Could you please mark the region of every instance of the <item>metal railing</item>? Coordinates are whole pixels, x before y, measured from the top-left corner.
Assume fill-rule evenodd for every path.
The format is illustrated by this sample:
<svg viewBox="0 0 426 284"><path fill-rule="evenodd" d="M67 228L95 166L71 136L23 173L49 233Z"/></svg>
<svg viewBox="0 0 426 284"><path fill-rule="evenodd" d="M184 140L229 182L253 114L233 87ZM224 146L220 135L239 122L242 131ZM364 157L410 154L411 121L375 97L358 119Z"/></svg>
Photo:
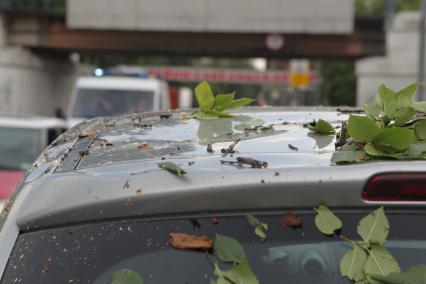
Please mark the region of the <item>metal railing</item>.
<svg viewBox="0 0 426 284"><path fill-rule="evenodd" d="M43 13L47 13L62 14L66 12L66 0L0 0L0 11L15 12L24 12Z"/></svg>

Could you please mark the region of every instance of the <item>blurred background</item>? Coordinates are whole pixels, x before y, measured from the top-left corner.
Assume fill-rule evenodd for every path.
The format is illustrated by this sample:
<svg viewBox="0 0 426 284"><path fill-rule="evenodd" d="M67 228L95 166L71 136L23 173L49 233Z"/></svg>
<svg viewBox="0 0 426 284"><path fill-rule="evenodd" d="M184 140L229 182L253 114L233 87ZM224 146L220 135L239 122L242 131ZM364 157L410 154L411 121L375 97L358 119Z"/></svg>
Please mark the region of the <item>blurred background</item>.
<svg viewBox="0 0 426 284"><path fill-rule="evenodd" d="M135 111L147 111L196 107L192 88L202 80L210 81L216 94L237 91L237 96L252 97L258 106L338 105L361 106L372 101L379 83L384 83L392 88L398 89L414 81L424 81L425 25L426 0L142 0L0 0L0 169L8 170L7 175L0 173L0 186L14 184L37 156L60 132L85 118ZM424 98L421 89L417 97Z"/></svg>

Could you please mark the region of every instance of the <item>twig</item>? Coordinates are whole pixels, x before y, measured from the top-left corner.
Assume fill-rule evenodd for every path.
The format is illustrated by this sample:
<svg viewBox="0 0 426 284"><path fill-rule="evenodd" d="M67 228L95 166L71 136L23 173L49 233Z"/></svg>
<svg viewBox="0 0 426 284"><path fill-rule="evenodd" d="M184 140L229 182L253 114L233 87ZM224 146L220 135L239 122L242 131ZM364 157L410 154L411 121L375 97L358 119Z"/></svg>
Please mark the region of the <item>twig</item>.
<svg viewBox="0 0 426 284"><path fill-rule="evenodd" d="M207 152L210 153L214 153L214 151L211 144L208 144L207 147Z"/></svg>
<svg viewBox="0 0 426 284"><path fill-rule="evenodd" d="M231 161L221 160L220 162L223 164L228 164L241 166L244 164L250 165L253 168L257 168L259 169L268 167L268 163L267 162L253 159L251 158L239 157L235 160L237 161Z"/></svg>
<svg viewBox="0 0 426 284"><path fill-rule="evenodd" d="M229 145L227 149L223 148L222 150L221 148L221 153L226 154L231 154L235 153L234 148L241 140L242 139L238 139L235 141L230 145Z"/></svg>
<svg viewBox="0 0 426 284"><path fill-rule="evenodd" d="M288 148L294 151L298 151L298 148L292 145L293 144L288 144Z"/></svg>
<svg viewBox="0 0 426 284"><path fill-rule="evenodd" d="M338 138L338 140L335 144L335 149L337 149L346 144L346 138L347 128L347 124L346 122L342 122L342 124L340 134Z"/></svg>

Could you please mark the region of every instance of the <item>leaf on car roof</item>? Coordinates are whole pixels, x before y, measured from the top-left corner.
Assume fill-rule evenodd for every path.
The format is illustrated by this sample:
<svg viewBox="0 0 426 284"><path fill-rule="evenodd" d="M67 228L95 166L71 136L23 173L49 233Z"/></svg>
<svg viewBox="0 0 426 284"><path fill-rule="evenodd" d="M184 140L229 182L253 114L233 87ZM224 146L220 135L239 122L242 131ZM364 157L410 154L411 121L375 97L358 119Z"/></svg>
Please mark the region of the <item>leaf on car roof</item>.
<svg viewBox="0 0 426 284"><path fill-rule="evenodd" d="M302 222L298 215L291 212L288 212L284 214L281 220L281 224L292 228L298 228L302 226Z"/></svg>
<svg viewBox="0 0 426 284"><path fill-rule="evenodd" d="M387 275L381 275L373 274L367 275L373 280L378 281L381 283L389 283L394 284L398 283L409 284L426 284L426 265L417 265L412 267L408 268L406 272L393 272Z"/></svg>
<svg viewBox="0 0 426 284"><path fill-rule="evenodd" d="M235 92L227 94L219 94L215 96L209 84L205 81L204 81L197 85L194 91L199 108L197 111L192 114L192 117L199 119L213 119L229 117L233 117L234 116L224 111L229 109L238 108L250 104L253 100L248 98L234 99L235 95Z"/></svg>
<svg viewBox="0 0 426 284"><path fill-rule="evenodd" d="M376 125L374 121L371 118L363 116L350 115L348 123L348 133L355 141L360 142L371 142L376 135L380 133L380 127Z"/></svg>
<svg viewBox="0 0 426 284"><path fill-rule="evenodd" d="M205 236L199 236L182 233L170 233L169 236L169 245L177 249L191 249L208 250L212 248L213 246L213 240Z"/></svg>
<svg viewBox="0 0 426 284"><path fill-rule="evenodd" d="M128 189L130 187L128 178L123 185L122 188L123 189Z"/></svg>
<svg viewBox="0 0 426 284"><path fill-rule="evenodd" d="M240 263L246 259L246 256L243 249L237 240L231 237L221 235L217 234L215 238L214 244L214 248L215 254L217 258L224 262Z"/></svg>
<svg viewBox="0 0 426 284"><path fill-rule="evenodd" d="M315 120L311 123L306 124L307 127L312 131L318 134L325 135L334 134L335 132L335 130L331 124L326 121L322 119L317 120L319 121L315 121Z"/></svg>
<svg viewBox="0 0 426 284"><path fill-rule="evenodd" d="M254 233L262 239L266 239L267 237L266 232L268 229L268 224L262 222L252 214L247 214L246 217L248 221L249 225L252 225L250 226L254 227Z"/></svg>
<svg viewBox="0 0 426 284"><path fill-rule="evenodd" d="M357 281L365 279L364 268L365 263L367 259L367 254L365 249L353 242L353 248L346 253L342 258L340 264L340 269L342 276L345 276L352 280Z"/></svg>
<svg viewBox="0 0 426 284"><path fill-rule="evenodd" d="M323 234L328 235L333 235L337 230L341 229L342 225L341 221L334 213L330 211L328 207L324 205L320 205L318 208L314 208L315 212L316 210L315 223L316 226Z"/></svg>
<svg viewBox="0 0 426 284"><path fill-rule="evenodd" d="M346 164L359 162L365 160L365 151L361 150L359 151L335 151L332 156L331 158L331 162L333 162L337 164Z"/></svg>
<svg viewBox="0 0 426 284"><path fill-rule="evenodd" d="M171 162L166 162L162 163L158 163L158 165L161 169L166 170L180 177L186 174L187 172L179 166Z"/></svg>
<svg viewBox="0 0 426 284"><path fill-rule="evenodd" d="M144 282L141 276L136 272L130 269L121 269L113 274L112 276L112 280L111 284L143 284Z"/></svg>
<svg viewBox="0 0 426 284"><path fill-rule="evenodd" d="M247 259L246 259L239 264L233 265L232 268L226 271L221 270L219 266L216 263L214 267L214 272L219 278L215 281L210 283L219 284L259 284L259 281L256 276L253 272L250 267Z"/></svg>
<svg viewBox="0 0 426 284"><path fill-rule="evenodd" d="M384 211L383 207L380 207L365 217L360 221L357 229L359 234L365 242L376 243L383 245L386 240L389 233L390 227L389 223Z"/></svg>
<svg viewBox="0 0 426 284"><path fill-rule="evenodd" d="M390 254L388 250L381 245L374 244L376 245L372 245L369 251L369 255L366 262L364 270L367 275L383 275L381 276L387 275L393 272L400 272L400 268L398 263L394 257Z"/></svg>

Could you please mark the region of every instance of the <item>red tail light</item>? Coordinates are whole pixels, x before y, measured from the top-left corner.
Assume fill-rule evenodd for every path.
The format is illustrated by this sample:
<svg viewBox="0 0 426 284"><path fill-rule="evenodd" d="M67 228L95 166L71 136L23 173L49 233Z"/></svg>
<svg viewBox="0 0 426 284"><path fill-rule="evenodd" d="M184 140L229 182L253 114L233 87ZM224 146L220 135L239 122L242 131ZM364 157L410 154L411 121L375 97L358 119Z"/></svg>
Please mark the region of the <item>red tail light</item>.
<svg viewBox="0 0 426 284"><path fill-rule="evenodd" d="M370 178L367 183L362 194L363 199L367 201L394 202L426 202L426 173L410 173L399 172L395 173L388 173L378 174Z"/></svg>

